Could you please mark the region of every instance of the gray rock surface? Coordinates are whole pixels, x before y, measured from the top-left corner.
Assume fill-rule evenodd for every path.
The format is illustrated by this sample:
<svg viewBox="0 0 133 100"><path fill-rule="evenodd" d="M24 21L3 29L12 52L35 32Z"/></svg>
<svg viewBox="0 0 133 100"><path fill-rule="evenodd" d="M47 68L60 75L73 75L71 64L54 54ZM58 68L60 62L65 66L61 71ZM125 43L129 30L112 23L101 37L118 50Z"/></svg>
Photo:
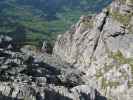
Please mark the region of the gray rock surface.
<svg viewBox="0 0 133 100"><path fill-rule="evenodd" d="M45 53L37 52L36 52L28 46L23 46L20 51L16 51L7 49L3 47L0 48L0 100L94 100L95 98L99 98L96 100L103 100L100 98L104 98L107 99L104 97L100 95L102 94L97 93L96 89L91 88L89 85L85 85L85 83L81 76L84 76L83 72L79 71L71 66L70 64L64 62L60 59L55 56L50 55Z"/></svg>
<svg viewBox="0 0 133 100"><path fill-rule="evenodd" d="M85 80L85 84L89 84L94 87L98 89L102 94L112 100L132 100L133 82L133 49L132 45L133 41L133 19L133 6L130 6L133 4L132 0L114 0L112 4L107 8L103 10L103 11L95 16L89 17L81 17L79 22L75 25L72 26L71 29L64 34L59 36L55 44L53 51L54 55L58 56L63 60L71 65L78 70L82 71L86 74L81 78Z"/></svg>
<svg viewBox="0 0 133 100"><path fill-rule="evenodd" d="M133 100L133 45L132 47L133 39L133 12L132 0L114 0L112 4L100 13L96 15L82 16L78 22L74 25L73 25L69 31L62 35L59 35L54 47L52 55L43 52L38 52L35 47L31 46L24 46L18 51L11 49L12 39L11 37L1 35L0 38L0 100L63 100L120 100ZM43 50L47 48L44 42Z"/></svg>

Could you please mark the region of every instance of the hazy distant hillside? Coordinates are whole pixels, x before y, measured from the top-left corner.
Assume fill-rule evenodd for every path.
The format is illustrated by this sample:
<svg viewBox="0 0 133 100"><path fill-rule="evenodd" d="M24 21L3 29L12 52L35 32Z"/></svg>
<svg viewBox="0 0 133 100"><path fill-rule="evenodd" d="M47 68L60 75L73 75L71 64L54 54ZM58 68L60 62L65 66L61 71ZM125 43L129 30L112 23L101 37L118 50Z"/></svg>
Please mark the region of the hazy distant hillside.
<svg viewBox="0 0 133 100"><path fill-rule="evenodd" d="M55 37L56 39L57 34L62 33L71 25L78 20L81 15L83 14L87 14L97 12L101 11L100 10L111 2L111 0L0 0L0 34L8 34L18 38L15 39L21 40L20 39L20 38L25 40L26 43L32 43L34 44L39 42L42 40L54 41Z"/></svg>

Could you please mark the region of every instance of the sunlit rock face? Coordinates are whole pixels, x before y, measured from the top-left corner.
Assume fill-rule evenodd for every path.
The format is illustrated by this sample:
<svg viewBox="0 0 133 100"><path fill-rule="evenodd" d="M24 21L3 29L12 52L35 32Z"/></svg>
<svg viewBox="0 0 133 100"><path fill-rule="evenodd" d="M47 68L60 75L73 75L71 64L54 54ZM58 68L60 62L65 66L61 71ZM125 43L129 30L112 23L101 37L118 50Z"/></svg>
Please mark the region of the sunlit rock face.
<svg viewBox="0 0 133 100"><path fill-rule="evenodd" d="M89 84L93 84L93 86L97 87L100 91L110 99L113 100L131 100L133 99L132 95L133 87L132 88L133 80L133 46L132 47L133 39L133 11L132 0L114 0L112 4L100 13L96 15L88 16L83 16L78 23L72 26L71 29L64 34L58 37L58 39L55 44L54 50L54 54L60 57L65 61L69 63L75 67L76 68L85 72L87 74L82 78L86 79L86 83ZM93 83L96 83L95 86Z"/></svg>
<svg viewBox="0 0 133 100"><path fill-rule="evenodd" d="M85 80L81 78L84 74L84 73L74 68L69 64L64 62L60 59L54 56L47 54L43 52L35 52L33 47L25 46L21 48L21 51L15 51L12 49L7 49L3 47L0 47L0 100L96 100L107 100L106 96L102 96L98 90L92 86L88 85L90 84L85 84Z"/></svg>

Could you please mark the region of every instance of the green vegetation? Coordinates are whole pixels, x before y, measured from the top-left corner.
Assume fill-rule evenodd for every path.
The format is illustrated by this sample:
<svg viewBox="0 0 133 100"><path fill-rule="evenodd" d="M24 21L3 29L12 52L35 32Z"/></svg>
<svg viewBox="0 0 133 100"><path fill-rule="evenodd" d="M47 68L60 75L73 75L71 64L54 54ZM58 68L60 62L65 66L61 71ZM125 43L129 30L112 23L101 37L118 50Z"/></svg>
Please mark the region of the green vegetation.
<svg viewBox="0 0 133 100"><path fill-rule="evenodd" d="M131 71L133 76L133 58L125 58L121 52L119 51L113 54L112 55L113 59L114 59L120 64L129 64L131 67ZM133 83L133 81L129 81L128 83L129 89L130 87ZM124 76L124 73L123 74ZM126 76L125 75L125 77L126 77Z"/></svg>
<svg viewBox="0 0 133 100"><path fill-rule="evenodd" d="M116 68L121 65L125 64L129 64L130 65L132 74L133 74L133 58L128 58L124 57L124 55L120 52L122 51L118 51L115 53L111 53L110 57L114 59L116 61L117 61L118 66L112 65L106 65L105 63L104 68L99 69L96 73L98 74L95 75L97 79L101 78L102 80L101 79L102 84L102 88L105 89L109 86L109 87L113 88L111 87L115 87L115 88L120 84L118 81L106 80L108 79L104 78L104 74L114 67L116 67ZM121 72L122 74L122 78L123 76L126 80L128 76L127 75L125 72ZM128 84L129 89L133 84L133 81L129 81ZM104 71L101 70L104 69Z"/></svg>
<svg viewBox="0 0 133 100"><path fill-rule="evenodd" d="M122 64L126 64L128 60L125 58L121 52L122 51L117 51L116 53L112 53L112 58L118 62L118 63Z"/></svg>
<svg viewBox="0 0 133 100"><path fill-rule="evenodd" d="M117 11L115 11L111 13L112 17L116 20L125 25L128 25L130 20L131 20L131 18L133 14L131 13L124 15L125 14L121 14Z"/></svg>
<svg viewBox="0 0 133 100"><path fill-rule="evenodd" d="M132 30L133 25L130 24L131 19L133 15L133 13L131 12L125 15L126 14L122 14L118 11L114 11L111 13L111 17L112 16L114 20L116 20L122 24L125 25L128 30L128 33L133 33L133 28Z"/></svg>
<svg viewBox="0 0 133 100"><path fill-rule="evenodd" d="M121 3L124 4L126 3L126 0L120 0Z"/></svg>
<svg viewBox="0 0 133 100"><path fill-rule="evenodd" d="M113 18L114 19L123 24L124 25L128 25L130 23L131 19L132 15L133 17L133 13L132 12L126 13L126 15L119 12L121 11L117 10L116 11L112 11L111 14L111 15ZM133 1L133 0L120 0L121 3L124 4L128 3L128 2L132 3L130 2Z"/></svg>
<svg viewBox="0 0 133 100"><path fill-rule="evenodd" d="M111 87L115 87L116 88L120 83L116 81L108 81L104 78L102 78L102 88L105 89L108 87L113 88Z"/></svg>
<svg viewBox="0 0 133 100"><path fill-rule="evenodd" d="M132 11L125 14L121 13L120 12L118 9L115 11L113 11L109 14L114 18L112 19L116 20L122 24L125 25L128 30L129 33L133 33L133 28L132 30L133 25L130 24L131 19L133 15L133 12ZM133 4L133 0L120 0L121 3L125 5L125 4L129 5Z"/></svg>
<svg viewBox="0 0 133 100"><path fill-rule="evenodd" d="M95 75L98 80L101 76L102 78L104 73L101 72L101 70L98 70L96 73L96 75Z"/></svg>
<svg viewBox="0 0 133 100"><path fill-rule="evenodd" d="M133 4L133 0L126 0L127 4Z"/></svg>
<svg viewBox="0 0 133 100"><path fill-rule="evenodd" d="M116 60L119 64L128 64L132 66L133 66L133 58L125 58L121 52L122 51L119 51L115 53L112 53L112 58Z"/></svg>
<svg viewBox="0 0 133 100"><path fill-rule="evenodd" d="M111 0L70 0L68 3L68 0L1 0L0 3L0 34L7 34L12 36L19 40L21 40L25 41L24 43L37 45L44 40L49 41L53 44L58 34L63 33L68 29L69 29L72 24L76 23L80 16L82 15L86 15L90 13L99 12L100 10L111 2ZM21 35L21 36L18 35L22 34ZM100 6L99 4L100 2Z"/></svg>

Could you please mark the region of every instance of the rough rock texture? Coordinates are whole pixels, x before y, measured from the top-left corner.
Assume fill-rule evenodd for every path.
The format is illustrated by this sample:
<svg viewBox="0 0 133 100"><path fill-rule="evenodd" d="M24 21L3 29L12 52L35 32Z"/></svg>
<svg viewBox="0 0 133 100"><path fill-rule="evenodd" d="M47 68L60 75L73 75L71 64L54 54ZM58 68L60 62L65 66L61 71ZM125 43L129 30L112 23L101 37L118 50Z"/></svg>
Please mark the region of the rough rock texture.
<svg viewBox="0 0 133 100"><path fill-rule="evenodd" d="M19 51L15 50L12 47L14 41L11 37L1 35L0 38L0 100L108 100L133 100L133 45L132 47L133 39L133 4L132 0L114 0L112 4L100 13L96 15L88 16L82 16L77 24L72 26L71 29L64 34L59 36L53 50L53 56L46 53L42 53L38 51L33 47L29 46L24 46ZM43 50L47 49L47 45L43 44Z"/></svg>
<svg viewBox="0 0 133 100"><path fill-rule="evenodd" d="M71 29L64 34L59 36L54 48L53 53L54 51L54 55L58 56L63 60L68 63L72 65L77 69L86 73L83 77L83 79L87 81L84 82L87 84L93 85L93 87L97 88L103 95L108 97L111 100L133 100L133 94L132 96L133 88L133 43L133 1L131 0L114 0L112 4L97 15L95 16L82 16L80 20L77 24L72 26Z"/></svg>
<svg viewBox="0 0 133 100"><path fill-rule="evenodd" d="M60 59L51 55L44 53L34 51L34 47L29 46L25 46L20 49L20 51L13 51L15 50L6 47L12 43L10 41L6 41L4 37L2 37L1 45L0 50L0 100L106 100L106 98L102 96L101 95L95 88L86 84L82 77L84 73L76 69L72 66L69 64L64 62ZM4 47L5 41L6 43Z"/></svg>

